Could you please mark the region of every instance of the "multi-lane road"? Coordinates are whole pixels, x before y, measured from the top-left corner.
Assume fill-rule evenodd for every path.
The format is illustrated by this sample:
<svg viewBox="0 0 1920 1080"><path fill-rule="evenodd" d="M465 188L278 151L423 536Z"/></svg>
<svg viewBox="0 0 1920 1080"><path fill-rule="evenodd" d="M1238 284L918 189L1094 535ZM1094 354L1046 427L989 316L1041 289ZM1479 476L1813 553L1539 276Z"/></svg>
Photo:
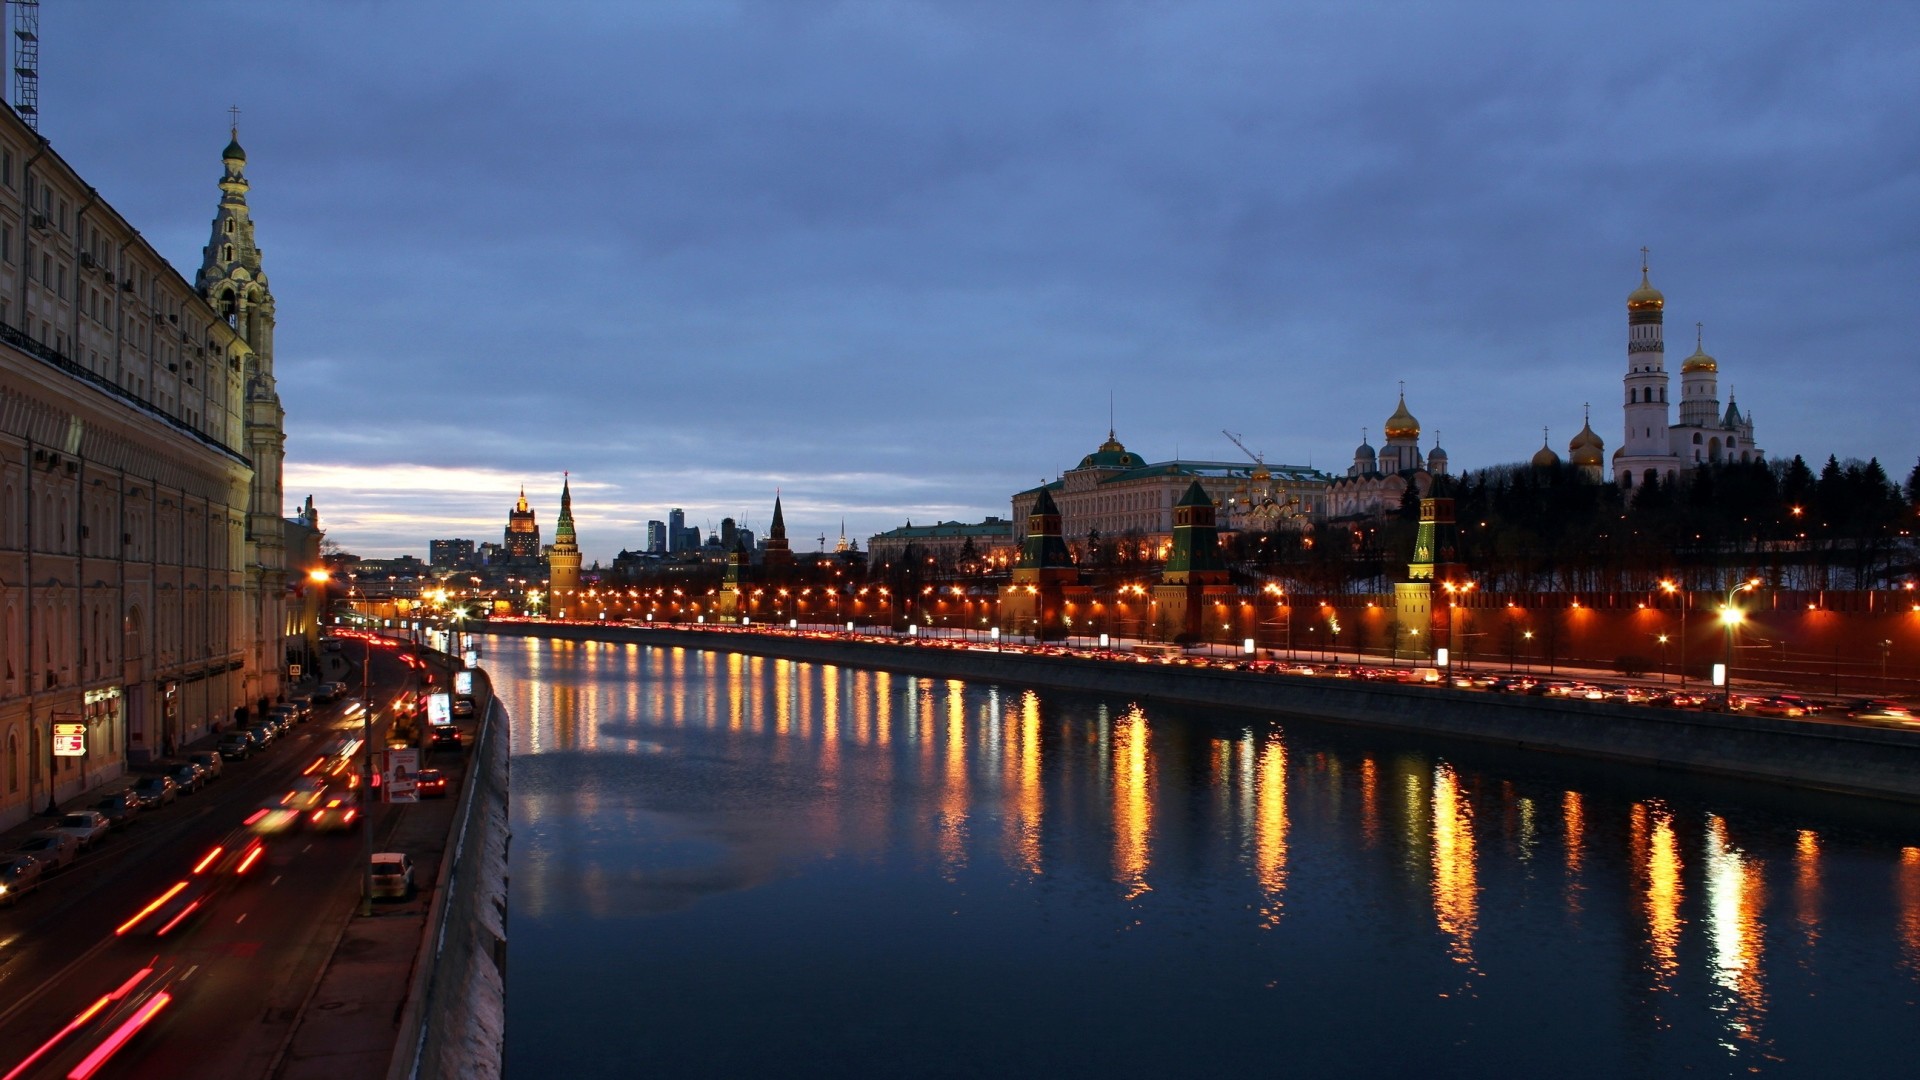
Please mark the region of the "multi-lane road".
<svg viewBox="0 0 1920 1080"><path fill-rule="evenodd" d="M267 750L243 762L228 762L222 776L201 792L146 813L0 915L0 1078L111 1076L259 1077L268 1074L351 911L360 904L363 840L360 828L322 835L300 829L264 838L265 851L231 881L205 886L192 872L213 849L252 835L243 824L257 808L283 795L331 741L361 732L362 721L345 701L324 705ZM387 701L416 685L420 672L387 648L372 651L373 700ZM191 883L162 913L120 934L115 930L183 880ZM376 845L390 827L395 807L372 806ZM162 936L155 936L190 894L202 902ZM223 869L217 857L202 873Z"/></svg>

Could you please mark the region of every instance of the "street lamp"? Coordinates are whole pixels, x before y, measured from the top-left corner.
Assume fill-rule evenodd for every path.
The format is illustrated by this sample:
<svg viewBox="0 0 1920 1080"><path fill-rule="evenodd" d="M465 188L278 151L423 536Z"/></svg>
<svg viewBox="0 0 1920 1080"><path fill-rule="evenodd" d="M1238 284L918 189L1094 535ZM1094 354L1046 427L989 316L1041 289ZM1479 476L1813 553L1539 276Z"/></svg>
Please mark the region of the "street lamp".
<svg viewBox="0 0 1920 1080"><path fill-rule="evenodd" d="M1663 658L1662 662L1661 679L1662 685L1666 685L1669 656L1669 634L1662 633L1657 636L1657 642L1662 645Z"/></svg>
<svg viewBox="0 0 1920 1080"><path fill-rule="evenodd" d="M361 911L363 918L372 916L372 899L373 811L370 802L374 793L373 779L374 775L372 728L373 707L370 692L370 674L372 629L363 627L363 673L361 702L363 731L363 783L362 787L363 851L363 889Z"/></svg>
<svg viewBox="0 0 1920 1080"><path fill-rule="evenodd" d="M1687 617L1691 596L1681 594L1678 618L1678 632L1680 651L1679 689L1684 692L1686 688L1688 675L1686 665ZM1659 589L1670 597L1681 593L1678 584L1671 579L1664 579L1659 582Z"/></svg>
<svg viewBox="0 0 1920 1080"><path fill-rule="evenodd" d="M1730 585L1720 613L1720 620L1725 628L1726 642L1726 657L1720 680L1723 688L1723 711L1732 712L1731 672L1733 657L1735 629L1745 620L1745 612L1734 604L1738 593L1754 590L1761 582L1757 577Z"/></svg>

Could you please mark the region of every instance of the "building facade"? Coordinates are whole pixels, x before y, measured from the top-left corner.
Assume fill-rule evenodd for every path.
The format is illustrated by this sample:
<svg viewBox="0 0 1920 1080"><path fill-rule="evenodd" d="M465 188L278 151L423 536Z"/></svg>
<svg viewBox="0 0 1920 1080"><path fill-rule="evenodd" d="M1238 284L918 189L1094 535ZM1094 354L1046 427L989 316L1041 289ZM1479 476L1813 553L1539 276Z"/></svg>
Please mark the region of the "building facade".
<svg viewBox="0 0 1920 1080"><path fill-rule="evenodd" d="M235 136L224 150L212 234L195 282L188 282L15 112L0 108L0 824L8 824L205 733L240 706L281 694L292 633L281 470L285 434L273 367L274 304L247 204L246 156Z"/></svg>
<svg viewBox="0 0 1920 1080"><path fill-rule="evenodd" d="M475 565L477 556L475 542L470 539L436 539L429 542L429 563L435 567L463 568Z"/></svg>
<svg viewBox="0 0 1920 1080"><path fill-rule="evenodd" d="M982 566L1005 567L1010 565L1017 548L1013 522L992 516L979 523L945 521L927 526L915 526L910 522L901 527L871 536L868 545L868 565L877 567L901 563L910 549L921 559L935 559L940 565L957 567L969 551ZM835 554L848 553L853 548L843 535Z"/></svg>
<svg viewBox="0 0 1920 1080"><path fill-rule="evenodd" d="M1196 481L1233 528L1269 529L1287 521L1304 521L1318 513L1330 478L1309 467L1255 463L1179 460L1150 463L1121 444L1110 429L1108 439L1057 481L1012 495L1012 521L1027 522L1042 491L1049 492L1060 518L1062 533L1070 547L1093 540L1139 544L1140 551L1130 553L1146 559L1165 558L1173 537L1176 506Z"/></svg>
<svg viewBox="0 0 1920 1080"><path fill-rule="evenodd" d="M517 501L512 509L504 532L502 545L509 563L524 566L530 566L538 563L542 549L540 533L535 514L528 503L522 486Z"/></svg>

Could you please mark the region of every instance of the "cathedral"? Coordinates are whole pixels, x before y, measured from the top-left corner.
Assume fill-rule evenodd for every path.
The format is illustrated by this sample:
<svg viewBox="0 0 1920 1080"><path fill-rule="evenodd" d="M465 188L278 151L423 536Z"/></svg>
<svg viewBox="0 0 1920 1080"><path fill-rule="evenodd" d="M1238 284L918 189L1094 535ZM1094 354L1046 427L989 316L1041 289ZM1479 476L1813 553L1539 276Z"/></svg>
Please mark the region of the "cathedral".
<svg viewBox="0 0 1920 1080"><path fill-rule="evenodd" d="M1377 451L1364 437L1345 476L1331 482L1324 497L1325 517L1331 520L1380 515L1398 510L1410 487L1421 499L1430 492L1434 477L1447 475L1448 457L1437 441L1430 451L1423 455L1420 448L1421 425L1406 407L1403 386L1396 409L1384 424L1385 445Z"/></svg>
<svg viewBox="0 0 1920 1080"><path fill-rule="evenodd" d="M1628 368L1624 380L1624 444L1613 454L1614 481L1628 490L1655 480L1670 484L1683 469L1710 463L1765 460L1753 437L1753 417L1741 413L1730 392L1724 412L1718 397L1718 362L1705 352L1697 323L1696 350L1682 362L1678 423L1671 422L1670 379L1664 365L1664 295L1651 285L1643 248L1642 282L1628 297Z"/></svg>

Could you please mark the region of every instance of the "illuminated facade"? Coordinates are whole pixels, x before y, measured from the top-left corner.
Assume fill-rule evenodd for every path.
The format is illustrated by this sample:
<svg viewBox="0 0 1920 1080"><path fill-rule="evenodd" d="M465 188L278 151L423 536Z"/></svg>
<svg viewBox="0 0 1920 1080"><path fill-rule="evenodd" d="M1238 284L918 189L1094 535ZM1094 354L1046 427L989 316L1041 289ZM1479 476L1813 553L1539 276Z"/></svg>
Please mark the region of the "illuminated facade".
<svg viewBox="0 0 1920 1080"><path fill-rule="evenodd" d="M1027 522L1040 493L1048 492L1061 518L1062 534L1069 544L1083 544L1090 538L1141 543L1148 557L1162 557L1173 535L1177 505L1196 482L1219 509L1227 527L1265 529L1317 515L1330 478L1306 466L1179 460L1150 463L1121 444L1110 429L1107 441L1057 481L1012 495L1012 521Z"/></svg>
<svg viewBox="0 0 1920 1080"><path fill-rule="evenodd" d="M534 512L528 504L523 485L517 501L510 513L508 522L504 532L503 543L507 559L511 564L530 565L538 562L541 556L540 532Z"/></svg>
<svg viewBox="0 0 1920 1080"><path fill-rule="evenodd" d="M1324 518L1331 520L1371 517L1397 512L1406 498L1424 498L1431 492L1434 477L1447 475L1448 456L1437 443L1424 456L1420 450L1421 425L1406 407L1403 389L1395 409L1384 425L1385 445L1376 452L1364 435L1345 477L1331 481L1324 496Z"/></svg>
<svg viewBox="0 0 1920 1080"><path fill-rule="evenodd" d="M274 305L247 205L246 155L234 137L223 153L219 204L197 279L190 283L12 111L0 109L0 824L8 824L205 733L238 706L280 694L292 636L281 476L284 422L273 370Z"/></svg>

